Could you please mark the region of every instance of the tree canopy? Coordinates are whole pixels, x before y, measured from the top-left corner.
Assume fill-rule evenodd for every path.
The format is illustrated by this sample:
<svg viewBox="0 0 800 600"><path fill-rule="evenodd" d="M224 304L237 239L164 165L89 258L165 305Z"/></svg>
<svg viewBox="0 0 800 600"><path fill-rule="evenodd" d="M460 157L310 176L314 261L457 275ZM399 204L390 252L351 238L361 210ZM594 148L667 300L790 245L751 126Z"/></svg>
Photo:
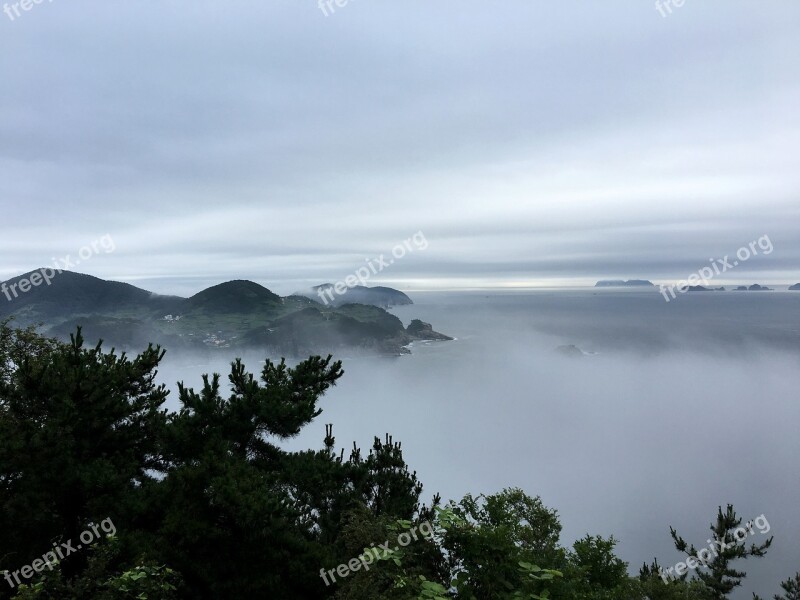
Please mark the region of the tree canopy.
<svg viewBox="0 0 800 600"><path fill-rule="evenodd" d="M376 437L366 453L355 442L348 454L337 448L331 424L318 448L291 453L281 445L321 415L321 399L343 375L341 362L315 355L294 365L267 360L259 374L252 374L240 360L232 362L225 386L218 374L205 375L200 390L178 386L178 411L163 408L169 392L155 380L164 351L152 345L134 357L86 344L79 329L67 344L0 322L0 574L0 598L114 599L118 598L157 599L259 597L294 600L328 598L359 600L390 598L641 600L724 599L745 575L729 566L732 559L764 555L770 544L733 547L695 576L665 580L657 561L630 577L627 564L615 555L616 538L587 535L569 547L561 546L561 525L557 512L518 488L444 503L435 494L424 504L422 484L404 460L401 444L388 435ZM741 521L730 506L711 528L725 540ZM797 599L799 578L783 583L786 600ZM672 530L677 550L695 552Z"/></svg>

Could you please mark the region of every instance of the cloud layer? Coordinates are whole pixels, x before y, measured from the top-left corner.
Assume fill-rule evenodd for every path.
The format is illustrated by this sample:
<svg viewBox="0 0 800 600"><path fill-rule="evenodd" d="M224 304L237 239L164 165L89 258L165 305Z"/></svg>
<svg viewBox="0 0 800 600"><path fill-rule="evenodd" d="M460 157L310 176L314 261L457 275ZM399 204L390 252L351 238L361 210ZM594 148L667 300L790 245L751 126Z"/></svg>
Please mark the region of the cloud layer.
<svg viewBox="0 0 800 600"><path fill-rule="evenodd" d="M664 19L651 3L505 2L502 6L472 1L381 3L355 0L326 17L312 0L245 5L214 3L41 3L13 20L0 14L0 116L1 280L45 264L109 233L118 250L86 265L86 272L166 292L189 293L225 279L251 278L285 294L308 284L339 279L422 229L430 248L396 262L380 281L407 289L582 284L604 277L644 277L672 282L766 234L776 251L742 266L730 280L775 283L800 281L800 168L800 73L799 4L691 1Z"/></svg>

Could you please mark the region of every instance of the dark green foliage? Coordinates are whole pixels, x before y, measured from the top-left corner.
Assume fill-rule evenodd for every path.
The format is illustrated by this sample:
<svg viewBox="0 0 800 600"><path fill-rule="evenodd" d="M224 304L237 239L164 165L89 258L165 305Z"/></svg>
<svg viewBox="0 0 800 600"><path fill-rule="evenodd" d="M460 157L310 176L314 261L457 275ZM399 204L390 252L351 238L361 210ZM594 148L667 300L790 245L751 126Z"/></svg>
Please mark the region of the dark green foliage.
<svg viewBox="0 0 800 600"><path fill-rule="evenodd" d="M379 307L359 304L323 305L315 294L313 299L295 295L282 298L264 287L251 281L236 280L213 286L189 298L158 295L130 285L66 271L61 273L53 273L49 285L43 282L24 293L6 287L10 301L0 302L0 317L13 316L22 324L46 324L49 333L65 341L79 326L91 344L102 338L121 348L138 350L154 340L164 348L212 352L222 348L248 348L279 356L298 358L345 349L371 355L395 355L407 353L406 345L415 339L451 339L426 329L419 335L406 331L398 318ZM10 286L34 274L39 282L42 276L38 272L8 281Z"/></svg>
<svg viewBox="0 0 800 600"><path fill-rule="evenodd" d="M53 571L45 570L43 577L38 582L21 585L13 600L56 600L76 598L90 598L94 600L177 600L183 597L185 592L180 575L168 567L150 562L128 569L121 564L121 546L117 538L112 538L105 543L88 551L87 568L74 578L64 579L60 564Z"/></svg>
<svg viewBox="0 0 800 600"><path fill-rule="evenodd" d="M318 570L320 557L313 547L315 534L312 522L304 518L310 512L285 483L283 474L295 457L277 447L274 440L294 436L319 413L316 401L342 375L340 363L314 357L292 368L267 361L259 380L247 372L241 362L234 362L229 379L233 392L225 400L220 394L219 376L205 377L203 388L198 392L180 386L181 411L170 418L166 443L167 477L155 492L155 502L164 522L157 534L165 548L165 562L182 572L190 588L210 591L212 596L222 597L253 594L268 591L276 598L293 584L295 597L311 597L318 586L307 575ZM320 470L336 468L325 454L316 455Z"/></svg>
<svg viewBox="0 0 800 600"><path fill-rule="evenodd" d="M356 348L378 354L398 354L402 345L414 339L407 335L401 321L381 308L363 305L346 304L334 310L311 306L274 320L266 327L255 329L245 334L244 342L249 345L285 350L294 355L306 355L315 349L326 348L333 350L343 348Z"/></svg>
<svg viewBox="0 0 800 600"><path fill-rule="evenodd" d="M232 391L223 397L219 375L206 376L199 391L179 386L181 409L172 415L161 409L168 392L152 382L163 351L151 347L134 359L83 346L80 330L68 345L41 338L30 330L13 330L4 325L0 329L0 535L0 569L14 571L42 556L55 541L77 540L90 523L111 517L118 528L118 541L112 556L101 541L89 552L76 552L24 594L40 593L58 597L96 597L103 581L134 582L141 587L150 581L181 576L187 598L268 596L274 598L319 598L327 592L316 574L323 565L335 566L352 558L344 529L361 510L386 523L430 512L418 504L422 486L404 463L399 443L377 440L365 457L356 446L347 461L335 453L331 427L323 450L295 453L282 451L279 441L293 436L320 414L318 399L342 376L341 363L315 356L294 366L267 361L259 377L249 374L240 360L233 363L228 378Z"/></svg>
<svg viewBox="0 0 800 600"><path fill-rule="evenodd" d="M695 575L711 593L712 600L725 600L734 589L739 586L746 573L735 569L732 565L734 561L751 557L764 557L772 542L772 537L768 538L763 544L757 545L752 542L748 548L746 541L737 541L734 533L742 524L742 518L738 517L732 505L728 505L724 513L720 506L716 520L709 526L712 533L711 541L717 543L717 550L707 562L708 566L696 570ZM689 546L677 533L674 528L669 528L677 550L687 556L696 557L699 550L693 545Z"/></svg>
<svg viewBox="0 0 800 600"><path fill-rule="evenodd" d="M447 569L438 546L417 532L422 523L431 524L433 511L426 511L428 518L418 518L414 520L396 520L386 517L377 517L370 510L353 510L344 522L341 538L345 542L346 554L351 557L365 556L368 551L375 557L368 570L361 569L345 578L339 578L331 589L334 598L351 600L408 599L416 597L412 588L399 589L396 584L398 577L426 577L432 579L447 579ZM398 547L398 536L405 534L413 528L416 534L409 545L394 555L397 560L383 560L384 550L381 546L388 543L391 549Z"/></svg>
<svg viewBox="0 0 800 600"><path fill-rule="evenodd" d="M469 495L457 504L451 502L446 508L436 508L431 538L425 541L443 549L446 571L435 575L419 573L417 556L406 547L379 551L380 558L395 574L395 595L388 597L442 600L450 598L505 600L543 600L549 597L549 588L563 575L558 570L542 568L530 561L535 555L547 560L563 560L565 554L557 545L560 526L555 512L544 507L539 498L530 498L519 490L508 490L493 496L475 498ZM409 523L398 522L398 527L407 528Z"/></svg>
<svg viewBox="0 0 800 600"><path fill-rule="evenodd" d="M455 520L446 530L443 543L450 556L451 568L463 583L459 587L459 596L482 598L510 598L513 591L541 590L537 581L530 581L528 574L519 567L521 562L544 568L555 568L563 559L563 551L558 545L561 528L556 511L545 507L540 498L531 498L518 489L511 489L495 495L476 497L468 495L457 505L451 505Z"/></svg>
<svg viewBox="0 0 800 600"><path fill-rule="evenodd" d="M614 554L616 539L588 535L567 548L560 546L561 525L556 512L517 488L441 506L437 495L429 507L421 504L422 485L404 461L401 445L389 435L376 439L366 455L354 444L349 456L336 451L332 425L328 425L321 449L290 453L280 446L320 415L319 399L343 374L340 363L316 355L294 366L267 360L259 376L249 373L240 360L233 363L224 389L219 375L205 376L199 391L179 385L180 410L172 414L161 408L169 392L153 383L163 352L151 346L135 358L84 345L80 330L66 344L0 322L0 570L19 571L59 543L78 540L91 524L113 519L116 536L100 539L33 577L13 589L0 577L0 598L63 600L135 598L141 600L241 598L369 600L398 599L537 600L547 598L578 600L721 600L745 577L729 565L733 560L766 554L772 538L758 546L730 542L741 521L730 506L711 527L715 537L731 544L697 579L664 582L658 563L643 566L637 579L627 576L627 565ZM372 566L326 582L319 575L360 558L375 558ZM431 533L400 548L400 534L428 525ZM798 600L799 576L782 584L785 594L775 600ZM686 554L696 553L672 530L677 549Z"/></svg>
<svg viewBox="0 0 800 600"><path fill-rule="evenodd" d="M146 347L153 336L154 330L139 319L128 317L116 317L91 314L84 316L72 318L50 328L48 333L60 339L68 339L70 335L80 328L85 338L92 340L123 340L127 346L136 347ZM166 333L158 336L159 341L166 345L168 344L171 350L188 347L186 342L174 334Z"/></svg>
<svg viewBox="0 0 800 600"><path fill-rule="evenodd" d="M43 282L23 293L16 288L8 293L10 300L0 295L0 316L19 313L21 317L27 317L31 311L35 319L47 320L73 314L89 314L110 311L116 312L144 307L152 309L161 308L170 308L175 298L167 296L155 296L150 292L122 282L107 281L88 275L66 271L60 273L53 271L45 271L50 280L49 286ZM41 278L41 271L34 271L6 281L7 288L38 273Z"/></svg>
<svg viewBox="0 0 800 600"><path fill-rule="evenodd" d="M711 600L712 595L702 582L677 579L666 582L661 577L661 566L655 561L650 565L644 564L640 571L640 575L635 587L641 595L632 597L653 600Z"/></svg>
<svg viewBox="0 0 800 600"><path fill-rule="evenodd" d="M781 595L775 595L773 600L800 600L800 572L798 572L793 579L789 579L781 583L781 587L784 593Z"/></svg>
<svg viewBox="0 0 800 600"><path fill-rule="evenodd" d="M214 313L224 313L261 312L261 311L276 312L280 309L281 298L266 288L251 281L237 280L216 285L204 290L188 299L181 311L196 310Z"/></svg>
<svg viewBox="0 0 800 600"><path fill-rule="evenodd" d="M13 370L0 381L0 545L3 549L0 568L17 568L48 550L53 540L78 538L88 522L112 518L118 526L125 526L127 517L140 501L142 488L152 479L152 471L160 468L159 441L167 418L161 408L168 392L153 383L154 370L164 354L158 349L151 347L134 359L103 352L99 348L85 349L79 332L68 345L33 339L29 331L18 336L6 330L3 337L12 340L10 350L3 351L13 359ZM79 554L66 558L63 566L65 573L72 574L86 565L84 555ZM39 353L27 354L19 352L25 345L35 347Z"/></svg>
<svg viewBox="0 0 800 600"><path fill-rule="evenodd" d="M800 600L800 571L795 576L781 583L781 587L783 592L782 594L773 596L774 600ZM761 600L761 598L754 594L754 600Z"/></svg>
<svg viewBox="0 0 800 600"><path fill-rule="evenodd" d="M617 542L613 537L606 539L599 536L587 536L573 543L573 548L567 552L566 560L562 567L565 575L564 579L557 582L553 589L554 595L565 597L584 598L593 600L634 597L627 571L627 564L613 554Z"/></svg>

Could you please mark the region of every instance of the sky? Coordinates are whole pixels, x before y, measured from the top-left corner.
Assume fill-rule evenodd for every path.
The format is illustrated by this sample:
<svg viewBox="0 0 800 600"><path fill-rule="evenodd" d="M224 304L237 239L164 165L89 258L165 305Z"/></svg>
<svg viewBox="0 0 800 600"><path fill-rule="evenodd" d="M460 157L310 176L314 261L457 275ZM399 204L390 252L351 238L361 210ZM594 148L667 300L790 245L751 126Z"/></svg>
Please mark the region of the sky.
<svg viewBox="0 0 800 600"><path fill-rule="evenodd" d="M649 0L608 2L343 0L322 10L315 0L222 3L197 0L191 2L43 1L26 11L7 2L0 17L0 280L76 255L104 236L113 239L113 251L88 252L75 270L165 293L188 295L225 280L252 279L280 293L341 280L416 236L426 244L408 244L403 255L371 275L367 285L391 285L407 291L590 285L602 278L643 278L672 283L767 236L771 246L715 278L715 283L789 284L800 281L800 4L795 1L692 0L660 10Z"/></svg>

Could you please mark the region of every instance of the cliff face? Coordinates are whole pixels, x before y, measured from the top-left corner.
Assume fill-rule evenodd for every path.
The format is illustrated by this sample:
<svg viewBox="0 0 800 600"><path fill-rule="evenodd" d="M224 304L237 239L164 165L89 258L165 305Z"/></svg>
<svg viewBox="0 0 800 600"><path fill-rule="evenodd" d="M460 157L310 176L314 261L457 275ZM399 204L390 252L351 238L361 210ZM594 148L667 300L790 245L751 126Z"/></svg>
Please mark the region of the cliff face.
<svg viewBox="0 0 800 600"><path fill-rule="evenodd" d="M443 341L452 340L453 338L443 334L434 331L431 324L422 321L414 318L406 329L406 333L413 338L419 340L439 340Z"/></svg>

